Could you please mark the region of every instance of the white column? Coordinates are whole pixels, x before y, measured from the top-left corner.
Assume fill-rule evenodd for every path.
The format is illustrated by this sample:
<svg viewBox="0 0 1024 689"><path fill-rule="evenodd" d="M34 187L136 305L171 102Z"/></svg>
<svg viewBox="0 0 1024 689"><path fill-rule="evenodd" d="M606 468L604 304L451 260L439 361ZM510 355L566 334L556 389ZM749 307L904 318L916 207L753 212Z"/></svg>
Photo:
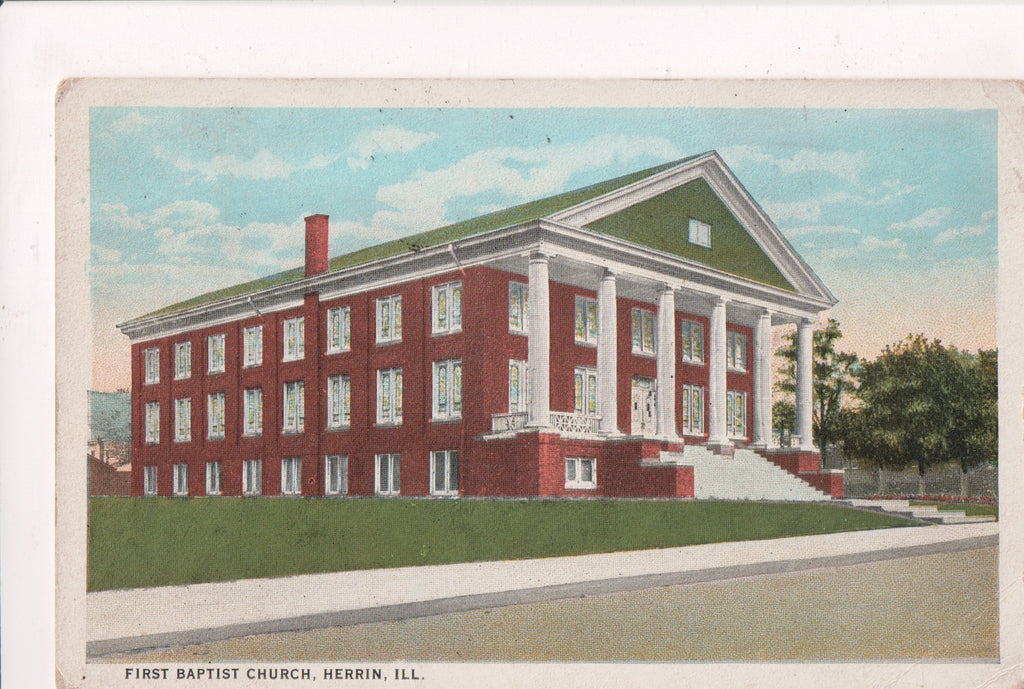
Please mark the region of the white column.
<svg viewBox="0 0 1024 689"><path fill-rule="evenodd" d="M660 436L673 439L678 436L675 418L675 373L676 369L675 350L675 295L672 287L664 286L659 294L656 341L657 345L657 413L658 432Z"/></svg>
<svg viewBox="0 0 1024 689"><path fill-rule="evenodd" d="M529 322L528 345L528 363L530 371L532 393L530 402L528 426L547 428L550 424L550 325L548 256L540 253L530 255L528 274L528 314Z"/></svg>
<svg viewBox="0 0 1024 689"><path fill-rule="evenodd" d="M726 301L719 296L713 306L710 320L709 349L708 429L709 433L707 445L724 446L729 445L726 420L726 352L727 346L726 323Z"/></svg>
<svg viewBox="0 0 1024 689"><path fill-rule="evenodd" d="M756 448L769 448L772 440L772 397L771 366L772 360L771 337L771 313L763 309L758 316L753 335L754 364L753 369L753 421L752 446Z"/></svg>
<svg viewBox="0 0 1024 689"><path fill-rule="evenodd" d="M817 452L813 440L812 410L813 398L813 323L808 319L802 319L798 325L797 382L796 397L796 430L800 442L799 447L800 451Z"/></svg>
<svg viewBox="0 0 1024 689"><path fill-rule="evenodd" d="M617 363L617 312L616 277L612 272L605 270L600 282L598 293L598 307L599 329L597 352L598 398L598 412L600 416L600 432L607 434L619 435L617 424Z"/></svg>

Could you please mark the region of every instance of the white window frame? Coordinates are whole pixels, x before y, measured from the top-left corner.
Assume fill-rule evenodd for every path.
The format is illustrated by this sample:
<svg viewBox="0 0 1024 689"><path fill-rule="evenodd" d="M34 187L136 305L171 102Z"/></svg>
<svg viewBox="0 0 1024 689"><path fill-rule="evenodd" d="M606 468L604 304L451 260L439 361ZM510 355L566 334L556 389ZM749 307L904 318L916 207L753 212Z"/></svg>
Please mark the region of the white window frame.
<svg viewBox="0 0 1024 689"><path fill-rule="evenodd" d="M592 298L581 296L575 296L574 325L574 337L576 343L591 346L597 346L599 327L598 323L597 300Z"/></svg>
<svg viewBox="0 0 1024 689"><path fill-rule="evenodd" d="M257 459L251 460L244 460L242 468L242 494L245 496L258 496L262 494L262 460Z"/></svg>
<svg viewBox="0 0 1024 689"><path fill-rule="evenodd" d="M326 320L326 353L331 354L351 351L351 311L349 306L328 309Z"/></svg>
<svg viewBox="0 0 1024 689"><path fill-rule="evenodd" d="M341 429L350 427L351 405L351 387L350 376L345 374L327 377L327 429Z"/></svg>
<svg viewBox="0 0 1024 689"><path fill-rule="evenodd" d="M282 361L286 362L302 360L305 356L304 337L304 317L300 316L284 320L282 327L283 338L282 343Z"/></svg>
<svg viewBox="0 0 1024 689"><path fill-rule="evenodd" d="M160 403L155 401L145 404L145 445L157 445L160 441Z"/></svg>
<svg viewBox="0 0 1024 689"><path fill-rule="evenodd" d="M286 496L298 496L302 494L302 483L301 458L295 457L281 458L281 495Z"/></svg>
<svg viewBox="0 0 1024 689"><path fill-rule="evenodd" d="M684 363L700 365L704 364L704 327L702 323L693 320L683 319L681 327L681 359Z"/></svg>
<svg viewBox="0 0 1024 689"><path fill-rule="evenodd" d="M172 495L180 497L189 495L188 484L188 465L185 463L177 463L172 465Z"/></svg>
<svg viewBox="0 0 1024 689"><path fill-rule="evenodd" d="M328 496L336 496L347 495L348 491L348 457L344 455L325 455L324 486L324 494ZM337 484L333 485L332 479L337 473ZM332 471L332 463L334 467L337 471Z"/></svg>
<svg viewBox="0 0 1024 689"><path fill-rule="evenodd" d="M214 496L222 494L222 463L219 461L210 461L206 463L206 495Z"/></svg>
<svg viewBox="0 0 1024 689"><path fill-rule="evenodd" d="M282 386L282 434L298 434L304 432L304 380L286 381Z"/></svg>
<svg viewBox="0 0 1024 689"><path fill-rule="evenodd" d="M191 442L191 398L180 398L175 400L175 443L184 443Z"/></svg>
<svg viewBox="0 0 1024 689"><path fill-rule="evenodd" d="M402 369L399 367L387 369L377 369L377 425L399 426L402 424ZM389 403L385 408L385 399Z"/></svg>
<svg viewBox="0 0 1024 689"><path fill-rule="evenodd" d="M440 335L461 332L462 328L462 281L457 281L432 286L431 313L432 335Z"/></svg>
<svg viewBox="0 0 1024 689"><path fill-rule="evenodd" d="M726 425L727 435L732 439L745 439L747 436L747 393L743 391L731 391L727 391L726 402Z"/></svg>
<svg viewBox="0 0 1024 689"><path fill-rule="evenodd" d="M711 248L711 225L692 218L689 218L688 239L690 243L707 248Z"/></svg>
<svg viewBox="0 0 1024 689"><path fill-rule="evenodd" d="M384 344L397 343L402 341L402 296L398 294L376 299L376 344Z"/></svg>
<svg viewBox="0 0 1024 689"><path fill-rule="evenodd" d="M401 455L397 453L375 454L375 494L382 496L392 496L400 494L401 482ZM387 468L382 476L382 466Z"/></svg>
<svg viewBox="0 0 1024 689"><path fill-rule="evenodd" d="M146 385L159 383L160 366L159 349L157 348L144 349L144 382Z"/></svg>
<svg viewBox="0 0 1024 689"><path fill-rule="evenodd" d="M700 385L684 384L681 389L680 409L681 413L681 430L684 435L703 435L705 419L705 389Z"/></svg>
<svg viewBox="0 0 1024 689"><path fill-rule="evenodd" d="M565 457L565 489L570 490L596 490L597 486L596 473L596 458L572 457ZM589 481L583 479L584 466L589 466L590 475L591 477Z"/></svg>
<svg viewBox="0 0 1024 689"><path fill-rule="evenodd" d="M457 359L434 362L432 368L432 420L439 421L461 419L462 415L462 359Z"/></svg>
<svg viewBox="0 0 1024 689"><path fill-rule="evenodd" d="M597 368L583 367L575 367L573 379L574 393L574 414L593 417L597 415L597 400L598 396L597 385Z"/></svg>
<svg viewBox="0 0 1024 689"><path fill-rule="evenodd" d="M510 281L508 286L509 292L509 333L528 335L529 329L529 293L528 284Z"/></svg>
<svg viewBox="0 0 1024 689"><path fill-rule="evenodd" d="M527 361L510 359L509 364L508 393L508 413L520 413L527 412L529 408L530 396L532 392L530 385L530 369ZM518 376L519 387L517 396L513 394L513 388L514 376Z"/></svg>
<svg viewBox="0 0 1024 689"><path fill-rule="evenodd" d="M656 356L657 346L657 326L655 313L650 310L634 307L631 311L631 336L632 352L637 355L648 356Z"/></svg>
<svg viewBox="0 0 1024 689"><path fill-rule="evenodd" d="M250 368L262 365L263 357L263 325L257 325L243 329L243 368Z"/></svg>
<svg viewBox="0 0 1024 689"><path fill-rule="evenodd" d="M225 372L225 334L216 334L207 337L208 370L208 374L216 374Z"/></svg>
<svg viewBox="0 0 1024 689"><path fill-rule="evenodd" d="M262 435L263 423L263 399L262 388L248 388L243 391L243 436L248 437L258 437Z"/></svg>
<svg viewBox="0 0 1024 689"><path fill-rule="evenodd" d="M143 494L146 496L154 496L158 495L158 467L154 465L143 466Z"/></svg>
<svg viewBox="0 0 1024 689"><path fill-rule="evenodd" d="M192 362L191 342L179 342L174 345L175 361L175 380L182 380L191 378Z"/></svg>
<svg viewBox="0 0 1024 689"><path fill-rule="evenodd" d="M451 497L459 495L458 459L460 454L455 450L445 450L430 452L430 495ZM438 464L440 464L441 471L438 475Z"/></svg>
<svg viewBox="0 0 1024 689"><path fill-rule="evenodd" d="M224 440L226 432L225 407L225 393L212 393L208 395L207 415L208 427L208 440Z"/></svg>
<svg viewBox="0 0 1024 689"><path fill-rule="evenodd" d="M747 340L745 334L732 331L727 331L727 366L728 370L739 372L747 372L747 351L746 344Z"/></svg>

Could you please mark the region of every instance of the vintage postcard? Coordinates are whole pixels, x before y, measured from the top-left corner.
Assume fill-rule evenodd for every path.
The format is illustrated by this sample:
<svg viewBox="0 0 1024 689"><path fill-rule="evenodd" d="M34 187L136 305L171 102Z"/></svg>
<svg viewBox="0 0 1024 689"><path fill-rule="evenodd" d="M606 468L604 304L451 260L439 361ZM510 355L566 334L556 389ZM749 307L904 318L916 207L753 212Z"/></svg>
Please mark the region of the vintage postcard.
<svg viewBox="0 0 1024 689"><path fill-rule="evenodd" d="M676 686L1021 686L1020 453L1018 376L1000 364L1007 312L1018 307L1022 100L1018 85L1003 82L327 81L86 79L64 82L57 97L58 677L62 687L239 686Z"/></svg>

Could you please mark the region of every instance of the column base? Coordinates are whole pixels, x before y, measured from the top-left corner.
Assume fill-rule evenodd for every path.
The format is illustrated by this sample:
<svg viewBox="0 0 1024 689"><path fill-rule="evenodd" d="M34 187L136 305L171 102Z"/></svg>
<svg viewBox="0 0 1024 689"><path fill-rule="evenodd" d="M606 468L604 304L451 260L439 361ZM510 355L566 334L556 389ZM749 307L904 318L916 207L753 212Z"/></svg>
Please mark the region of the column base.
<svg viewBox="0 0 1024 689"><path fill-rule="evenodd" d="M711 442L705 443L704 447L710 451L721 456L730 458L734 455L735 447L733 443L727 441L723 442Z"/></svg>

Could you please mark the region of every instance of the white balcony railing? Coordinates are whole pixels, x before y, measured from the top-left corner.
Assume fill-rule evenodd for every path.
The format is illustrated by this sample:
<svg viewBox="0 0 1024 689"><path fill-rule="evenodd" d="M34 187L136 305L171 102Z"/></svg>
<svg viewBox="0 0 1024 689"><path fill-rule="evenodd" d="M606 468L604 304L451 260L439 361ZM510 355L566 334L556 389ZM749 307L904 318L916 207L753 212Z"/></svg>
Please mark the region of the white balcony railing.
<svg viewBox="0 0 1024 689"><path fill-rule="evenodd" d="M554 412L550 412L550 424L557 430L564 433L589 435L598 433L600 417L598 416L581 415L573 413Z"/></svg>
<svg viewBox="0 0 1024 689"><path fill-rule="evenodd" d="M526 422L529 415L525 412L516 412L518 413L498 414L492 415L492 433L500 433L521 430L525 428Z"/></svg>

